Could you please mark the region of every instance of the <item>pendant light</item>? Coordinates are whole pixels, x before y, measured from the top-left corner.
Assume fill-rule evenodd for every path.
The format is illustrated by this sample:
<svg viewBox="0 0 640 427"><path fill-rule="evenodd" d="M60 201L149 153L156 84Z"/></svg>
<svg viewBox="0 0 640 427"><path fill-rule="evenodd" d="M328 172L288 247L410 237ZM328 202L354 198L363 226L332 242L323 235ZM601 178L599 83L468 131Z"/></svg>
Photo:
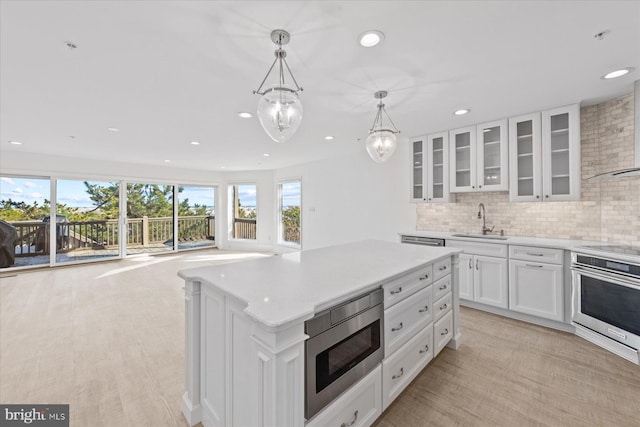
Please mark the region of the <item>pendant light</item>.
<svg viewBox="0 0 640 427"><path fill-rule="evenodd" d="M271 39L278 47L274 53L276 58L264 78L258 89L252 93L262 95L258 103L257 112L260 123L267 134L277 143L283 143L292 137L300 125L303 113L303 108L298 96L298 92L304 90L297 83L286 61L286 52L281 48L290 41L290 34L284 30L278 29L271 32ZM266 81L277 63L278 83L262 90ZM291 78L294 86L285 84L285 68Z"/></svg>
<svg viewBox="0 0 640 427"><path fill-rule="evenodd" d="M373 160L378 163L382 163L387 161L391 157L395 150L397 145L397 139L396 134L399 134L400 132L392 121L385 109L385 105L381 100L387 96L387 91L379 91L374 94L375 98L380 100L377 113L373 124L365 143L367 151ZM392 127L383 125L383 111Z"/></svg>

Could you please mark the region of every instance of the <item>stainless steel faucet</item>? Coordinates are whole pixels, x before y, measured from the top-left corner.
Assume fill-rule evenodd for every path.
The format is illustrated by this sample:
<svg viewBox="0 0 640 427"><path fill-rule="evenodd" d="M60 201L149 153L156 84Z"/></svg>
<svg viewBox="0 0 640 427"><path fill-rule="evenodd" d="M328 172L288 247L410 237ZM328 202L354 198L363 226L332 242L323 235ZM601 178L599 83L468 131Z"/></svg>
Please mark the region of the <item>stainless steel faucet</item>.
<svg viewBox="0 0 640 427"><path fill-rule="evenodd" d="M495 227L495 226L488 228L486 226L486 212L485 207L483 203L480 203L478 207L478 211L477 218L483 220L481 234L485 236L488 232L492 232Z"/></svg>

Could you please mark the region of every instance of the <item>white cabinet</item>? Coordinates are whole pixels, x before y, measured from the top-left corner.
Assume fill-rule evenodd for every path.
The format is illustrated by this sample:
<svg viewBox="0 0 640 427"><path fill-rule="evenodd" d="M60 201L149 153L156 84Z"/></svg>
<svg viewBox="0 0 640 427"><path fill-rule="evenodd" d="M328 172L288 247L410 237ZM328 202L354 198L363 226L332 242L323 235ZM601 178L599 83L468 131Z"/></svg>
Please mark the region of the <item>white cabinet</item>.
<svg viewBox="0 0 640 427"><path fill-rule="evenodd" d="M482 124L476 126L477 130L477 160L476 164L477 168L477 187L478 191L506 191L509 189L508 172L508 131L507 120L499 120Z"/></svg>
<svg viewBox="0 0 640 427"><path fill-rule="evenodd" d="M449 202L453 201L453 196L449 191L449 141L447 132L443 132L426 136L416 137L411 139L411 144L412 148L411 155L412 167L411 200L415 202Z"/></svg>
<svg viewBox="0 0 640 427"><path fill-rule="evenodd" d="M384 315L385 355L389 355L394 352L410 339L419 331L428 325L433 320L432 287L428 286L410 297L401 301L385 311Z"/></svg>
<svg viewBox="0 0 640 427"><path fill-rule="evenodd" d="M580 130L579 107L578 104L516 117L509 119L510 167L510 201L555 201L578 200L580 196Z"/></svg>
<svg viewBox="0 0 640 427"><path fill-rule="evenodd" d="M333 402L305 424L306 427L344 426L359 427L370 426L382 414L382 369L380 365L370 373L346 391Z"/></svg>
<svg viewBox="0 0 640 427"><path fill-rule="evenodd" d="M510 246L509 277L509 310L558 321L564 321L564 292L562 256L564 251L555 249L515 246Z"/></svg>
<svg viewBox="0 0 640 427"><path fill-rule="evenodd" d="M472 126L449 131L450 147L450 192L471 192L476 190L476 171L475 167L476 159L476 127Z"/></svg>
<svg viewBox="0 0 640 427"><path fill-rule="evenodd" d="M473 126L450 131L450 140L452 145L450 165L450 180L451 192L496 191L508 191L508 143L507 120L498 120Z"/></svg>
<svg viewBox="0 0 640 427"><path fill-rule="evenodd" d="M411 162L412 160L411 168L412 172L411 193L411 200L419 202L426 200L426 189L423 184L426 180L426 170L423 159L426 152L426 137L415 137L410 140L411 146Z"/></svg>
<svg viewBox="0 0 640 427"><path fill-rule="evenodd" d="M502 308L508 308L508 273L507 246L502 244L479 243L453 240L447 240L446 246L464 249L465 253L460 256L459 270L460 278L459 298Z"/></svg>
<svg viewBox="0 0 640 427"><path fill-rule="evenodd" d="M389 405L433 358L433 327L424 328L424 329L410 340L402 350L394 353L383 361L383 389L382 402L384 411Z"/></svg>

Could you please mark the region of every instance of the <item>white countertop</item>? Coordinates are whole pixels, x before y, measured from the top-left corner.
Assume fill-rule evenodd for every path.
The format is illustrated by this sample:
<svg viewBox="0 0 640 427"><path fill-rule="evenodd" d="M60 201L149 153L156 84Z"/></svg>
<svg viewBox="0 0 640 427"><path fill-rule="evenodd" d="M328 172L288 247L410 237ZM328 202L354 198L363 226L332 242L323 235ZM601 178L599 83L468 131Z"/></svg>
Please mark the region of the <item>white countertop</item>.
<svg viewBox="0 0 640 427"><path fill-rule="evenodd" d="M464 234L460 232L454 232L432 231L421 230L419 231L411 231L399 233L401 235L440 238L447 240L458 240L482 243L517 245L554 248L560 249L571 250L577 247L588 245L595 245L602 244L602 242L584 240L568 239L558 239L542 238L519 236L504 236L506 240L491 239L472 237L464 237L452 236L455 234Z"/></svg>
<svg viewBox="0 0 640 427"><path fill-rule="evenodd" d="M278 328L293 322L298 322L311 318L314 314L335 304L373 289L407 272L416 270L428 264L461 252L454 248L419 246L373 240L359 242L304 251L235 263L182 270L177 274L184 279L198 281L211 286L246 303L245 312L269 328Z"/></svg>

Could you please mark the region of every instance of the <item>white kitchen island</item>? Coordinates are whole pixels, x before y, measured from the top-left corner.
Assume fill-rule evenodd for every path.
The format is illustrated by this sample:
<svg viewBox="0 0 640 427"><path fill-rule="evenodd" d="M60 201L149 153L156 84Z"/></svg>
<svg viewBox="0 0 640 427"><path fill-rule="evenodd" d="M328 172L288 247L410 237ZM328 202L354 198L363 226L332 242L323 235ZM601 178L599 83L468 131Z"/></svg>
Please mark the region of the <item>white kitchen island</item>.
<svg viewBox="0 0 640 427"><path fill-rule="evenodd" d="M190 425L201 422L206 426L304 426L304 341L308 338L304 331L304 322L323 310L376 288L385 288L385 308L397 301L387 301L390 287L405 288L405 293L416 292L425 287L424 279L435 283L432 272L440 270L442 276L440 289L449 289L445 317L452 328L442 335L445 342L433 344L457 348L460 343L457 266L459 249L454 248L417 246L371 240L216 266L194 268L180 271L179 276L185 279L185 382L186 390L182 398L182 410ZM370 414L371 422L383 411L379 404L378 409ZM413 379L427 361L414 369ZM356 425L361 425L362 416Z"/></svg>

